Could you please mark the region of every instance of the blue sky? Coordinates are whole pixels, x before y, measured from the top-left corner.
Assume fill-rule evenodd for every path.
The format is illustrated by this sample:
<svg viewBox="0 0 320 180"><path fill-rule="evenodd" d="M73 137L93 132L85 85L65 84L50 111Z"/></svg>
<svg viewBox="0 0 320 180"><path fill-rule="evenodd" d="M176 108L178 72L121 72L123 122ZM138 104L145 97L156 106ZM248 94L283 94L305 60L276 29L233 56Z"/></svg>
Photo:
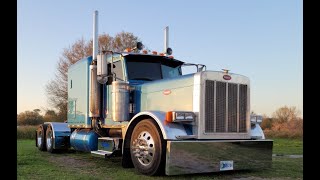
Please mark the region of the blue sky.
<svg viewBox="0 0 320 180"><path fill-rule="evenodd" d="M303 48L302 43L303 37L302 0L202 0L198 1L184 0L169 0L153 1L147 0L131 1L127 0L117 1L98 0L94 1L84 0L80 1L72 0L67 1L61 0L50 1L46 0L17 0L17 113L27 110L48 107L44 86L49 80L54 78L57 62L63 50L80 38L88 40L92 37L92 15L94 10L99 10L99 33L107 33L113 36L117 33L123 31L131 32L140 38L150 50L163 51L163 30L165 26L169 26L169 45L173 50L174 57L183 61L206 64L208 70L230 69L232 73L243 74L251 79L251 110L257 113L270 115L278 108L285 105L290 106L295 106L303 113Z"/></svg>

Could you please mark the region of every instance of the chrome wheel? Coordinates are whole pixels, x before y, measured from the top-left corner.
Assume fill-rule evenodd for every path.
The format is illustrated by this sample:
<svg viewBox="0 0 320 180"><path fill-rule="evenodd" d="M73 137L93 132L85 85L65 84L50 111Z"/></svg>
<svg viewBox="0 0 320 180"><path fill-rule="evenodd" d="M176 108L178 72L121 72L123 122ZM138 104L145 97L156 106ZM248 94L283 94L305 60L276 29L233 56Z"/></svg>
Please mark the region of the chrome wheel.
<svg viewBox="0 0 320 180"><path fill-rule="evenodd" d="M132 152L134 155L143 166L147 166L148 165L153 161L155 152L155 145L154 140L150 133L146 131L142 131L138 136L137 138L132 141Z"/></svg>
<svg viewBox="0 0 320 180"><path fill-rule="evenodd" d="M47 142L47 149L50 149L51 148L52 138L52 134L51 133L47 135L46 144ZM48 135L49 135L49 136L48 137Z"/></svg>
<svg viewBox="0 0 320 180"><path fill-rule="evenodd" d="M48 125L46 133L46 147L48 152L53 153L55 150L53 146L54 140L53 134L53 130L51 125Z"/></svg>
<svg viewBox="0 0 320 180"><path fill-rule="evenodd" d="M42 144L42 136L41 138L42 134L40 134L40 138L38 135L37 140L38 147L39 146L43 145Z"/></svg>
<svg viewBox="0 0 320 180"><path fill-rule="evenodd" d="M130 154L132 162L135 168L141 173L147 175L158 175L164 172L166 157L165 155L166 151L166 143L163 139L161 131L156 122L151 119L144 119L137 123L133 129L131 136L130 143Z"/></svg>
<svg viewBox="0 0 320 180"><path fill-rule="evenodd" d="M45 124L41 124L36 131L36 137L35 142L36 140L36 145L40 151L45 151L46 149L46 133L47 125Z"/></svg>

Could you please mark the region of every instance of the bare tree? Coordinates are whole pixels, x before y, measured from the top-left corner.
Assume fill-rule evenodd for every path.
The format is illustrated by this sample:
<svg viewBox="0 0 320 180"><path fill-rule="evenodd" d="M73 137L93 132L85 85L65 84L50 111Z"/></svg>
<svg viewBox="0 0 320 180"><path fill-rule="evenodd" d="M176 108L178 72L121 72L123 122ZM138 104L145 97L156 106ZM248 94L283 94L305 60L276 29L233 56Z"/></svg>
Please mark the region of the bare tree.
<svg viewBox="0 0 320 180"><path fill-rule="evenodd" d="M58 117L63 121L67 119L67 97L68 99L67 88L68 84L67 83L68 76L67 73L69 66L75 63L81 59L92 55L92 44L93 44L92 40L86 41L83 39L78 40L68 48L64 48L64 49L60 58L57 65L57 70L55 76L55 78L50 81L46 84L45 90L47 95L48 101L51 106L58 110ZM122 51L126 48L130 47L134 47L139 40L139 38L135 36L131 33L122 31L124 32L118 33L114 38L107 34L99 35L99 47L104 50Z"/></svg>
<svg viewBox="0 0 320 180"><path fill-rule="evenodd" d="M134 47L138 41L138 37L135 36L131 33L126 32L122 31L121 33L116 34L116 35L113 42L113 46L112 46L115 51L122 51L126 48Z"/></svg>
<svg viewBox="0 0 320 180"><path fill-rule="evenodd" d="M280 108L273 113L273 119L277 122L282 123L290 121L299 119L300 113L300 112L295 106L289 107L285 106Z"/></svg>

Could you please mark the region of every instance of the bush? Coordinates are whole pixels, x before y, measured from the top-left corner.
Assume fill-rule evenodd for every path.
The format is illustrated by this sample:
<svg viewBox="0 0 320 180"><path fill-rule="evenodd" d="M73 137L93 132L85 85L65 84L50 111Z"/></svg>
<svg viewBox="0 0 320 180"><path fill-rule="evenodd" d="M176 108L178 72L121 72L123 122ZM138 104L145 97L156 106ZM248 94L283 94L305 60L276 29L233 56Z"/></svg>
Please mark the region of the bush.
<svg viewBox="0 0 320 180"><path fill-rule="evenodd" d="M33 110L35 111L28 111L22 112L18 115L17 116L17 125L38 125L44 122L43 117L39 114L39 110L37 109Z"/></svg>
<svg viewBox="0 0 320 180"><path fill-rule="evenodd" d="M272 127L272 122L273 124L272 118L264 118L261 124L261 128L264 130L267 129L271 129Z"/></svg>
<svg viewBox="0 0 320 180"><path fill-rule="evenodd" d="M39 126L18 126L17 129L17 139L35 139L35 132L38 127Z"/></svg>
<svg viewBox="0 0 320 180"><path fill-rule="evenodd" d="M264 133L267 138L302 138L303 136L303 120L301 119L296 119L298 120L293 120L286 122L280 123L282 122L273 122L272 124L272 128L270 129L266 129L265 128Z"/></svg>

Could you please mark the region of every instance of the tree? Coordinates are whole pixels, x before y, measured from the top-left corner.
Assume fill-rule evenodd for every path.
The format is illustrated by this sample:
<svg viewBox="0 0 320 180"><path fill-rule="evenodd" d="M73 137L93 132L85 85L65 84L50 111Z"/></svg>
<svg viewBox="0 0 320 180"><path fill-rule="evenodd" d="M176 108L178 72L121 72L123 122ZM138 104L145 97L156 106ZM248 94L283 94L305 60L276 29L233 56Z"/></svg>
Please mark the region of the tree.
<svg viewBox="0 0 320 180"><path fill-rule="evenodd" d="M45 122L60 122L58 121L62 122L62 120L58 118L58 116L54 110L47 109L45 114L44 117L43 116Z"/></svg>
<svg viewBox="0 0 320 180"><path fill-rule="evenodd" d="M295 106L289 107L285 106L280 108L273 113L273 118L276 122L280 123L289 122L287 121L297 120L299 118L300 112Z"/></svg>
<svg viewBox="0 0 320 180"><path fill-rule="evenodd" d="M17 125L37 125L43 123L43 117L39 114L40 110L38 109L36 109L32 111L27 111L19 113L17 117Z"/></svg>
<svg viewBox="0 0 320 180"><path fill-rule="evenodd" d="M76 41L71 47L64 49L60 58L58 62L56 71L55 78L50 81L46 84L45 90L47 95L48 101L51 106L58 110L58 118L61 118L61 121L65 121L67 118L67 101L68 96L67 91L68 84L67 79L67 73L69 66L75 63L81 59L92 55L92 48L93 40L85 41L84 38ZM107 34L99 35L99 47L105 50L122 51L126 48L130 47L134 47L139 40L139 38L135 36L131 33L122 31L122 32L117 34L114 38Z"/></svg>

